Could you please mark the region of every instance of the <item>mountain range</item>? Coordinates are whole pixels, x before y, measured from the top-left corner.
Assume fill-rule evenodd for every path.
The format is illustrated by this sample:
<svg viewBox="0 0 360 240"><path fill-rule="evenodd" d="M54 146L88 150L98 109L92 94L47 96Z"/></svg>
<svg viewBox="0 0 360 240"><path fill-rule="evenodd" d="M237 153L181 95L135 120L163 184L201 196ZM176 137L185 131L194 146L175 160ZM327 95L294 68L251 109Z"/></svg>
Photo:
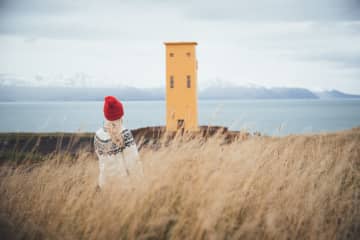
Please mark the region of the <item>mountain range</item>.
<svg viewBox="0 0 360 240"><path fill-rule="evenodd" d="M165 99L165 88L138 88L132 87L110 88L94 88L72 87L41 87L19 86L0 86L0 101L94 101L103 100L104 96L109 95L113 95L123 100L161 100ZM304 88L273 87L275 88L245 86L212 86L199 91L199 98L202 99L325 99L360 98L360 95L354 95L341 92L337 90L330 90L314 92Z"/></svg>

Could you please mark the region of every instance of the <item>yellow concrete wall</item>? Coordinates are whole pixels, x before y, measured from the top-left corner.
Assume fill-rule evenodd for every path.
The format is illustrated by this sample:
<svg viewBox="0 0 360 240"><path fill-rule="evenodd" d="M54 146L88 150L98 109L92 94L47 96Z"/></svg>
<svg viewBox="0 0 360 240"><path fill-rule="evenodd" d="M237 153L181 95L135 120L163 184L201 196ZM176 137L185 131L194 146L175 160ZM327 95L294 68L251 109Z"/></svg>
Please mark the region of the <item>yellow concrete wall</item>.
<svg viewBox="0 0 360 240"><path fill-rule="evenodd" d="M184 129L190 131L198 131L198 120L197 97L197 67L196 50L195 48L197 44L194 42L174 42L172 43L165 43L166 47L166 129L169 131L176 131L178 128L178 119L184 119ZM191 81L191 87L187 89L187 75L190 75ZM174 88L170 88L170 79L172 75L174 79ZM173 57L169 56L173 53Z"/></svg>

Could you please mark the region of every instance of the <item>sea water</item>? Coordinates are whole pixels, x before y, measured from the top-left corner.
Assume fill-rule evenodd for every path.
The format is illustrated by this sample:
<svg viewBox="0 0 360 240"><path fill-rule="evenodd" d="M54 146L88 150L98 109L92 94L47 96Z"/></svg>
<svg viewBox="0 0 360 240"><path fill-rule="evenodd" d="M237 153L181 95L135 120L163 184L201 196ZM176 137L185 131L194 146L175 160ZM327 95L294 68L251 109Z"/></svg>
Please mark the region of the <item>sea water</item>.
<svg viewBox="0 0 360 240"><path fill-rule="evenodd" d="M200 100L198 104L200 125L212 125L225 126L232 130L241 130L271 135L280 135L323 132L342 130L360 126L360 99L344 99L340 100ZM0 132L93 132L103 125L104 120L103 113L103 102L99 101L56 102L0 102ZM126 126L132 129L150 126L164 126L166 121L165 114L166 101L124 101L125 116L124 121Z"/></svg>

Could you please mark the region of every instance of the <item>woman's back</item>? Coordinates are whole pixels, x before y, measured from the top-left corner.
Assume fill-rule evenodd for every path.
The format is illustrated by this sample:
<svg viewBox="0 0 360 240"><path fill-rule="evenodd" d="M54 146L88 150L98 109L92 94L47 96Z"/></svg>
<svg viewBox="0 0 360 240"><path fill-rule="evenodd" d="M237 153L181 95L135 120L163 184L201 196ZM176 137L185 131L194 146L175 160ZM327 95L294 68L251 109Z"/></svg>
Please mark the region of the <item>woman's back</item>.
<svg viewBox="0 0 360 240"><path fill-rule="evenodd" d="M116 99L112 98L111 100L116 102L120 107L115 112L116 115L120 110L121 114L117 115L115 119L107 119L105 126L100 128L96 133L94 137L94 147L99 160L99 186L102 187L110 181L119 181L119 177L123 177L131 175L138 175L138 172L143 170L139 165L139 157L137 147L131 131L122 125L122 119L123 111L121 103ZM110 107L113 111L115 109L111 106ZM109 113L104 111L107 115Z"/></svg>

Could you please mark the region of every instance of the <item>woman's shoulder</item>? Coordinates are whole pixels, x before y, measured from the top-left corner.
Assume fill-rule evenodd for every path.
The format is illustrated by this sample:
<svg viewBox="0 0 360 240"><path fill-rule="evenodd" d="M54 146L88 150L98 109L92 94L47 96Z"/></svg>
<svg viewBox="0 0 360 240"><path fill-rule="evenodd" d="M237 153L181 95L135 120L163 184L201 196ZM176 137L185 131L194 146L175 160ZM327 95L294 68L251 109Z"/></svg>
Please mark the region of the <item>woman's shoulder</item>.
<svg viewBox="0 0 360 240"><path fill-rule="evenodd" d="M122 153L122 148L112 142L111 138L106 129L102 128L100 128L96 133L94 137L94 144L95 150L99 156L103 156L101 155L108 156L113 156L118 155L121 151Z"/></svg>
<svg viewBox="0 0 360 240"><path fill-rule="evenodd" d="M111 140L110 136L106 130L102 127L103 128L98 129L95 134L95 140L100 140L98 141L106 142Z"/></svg>

